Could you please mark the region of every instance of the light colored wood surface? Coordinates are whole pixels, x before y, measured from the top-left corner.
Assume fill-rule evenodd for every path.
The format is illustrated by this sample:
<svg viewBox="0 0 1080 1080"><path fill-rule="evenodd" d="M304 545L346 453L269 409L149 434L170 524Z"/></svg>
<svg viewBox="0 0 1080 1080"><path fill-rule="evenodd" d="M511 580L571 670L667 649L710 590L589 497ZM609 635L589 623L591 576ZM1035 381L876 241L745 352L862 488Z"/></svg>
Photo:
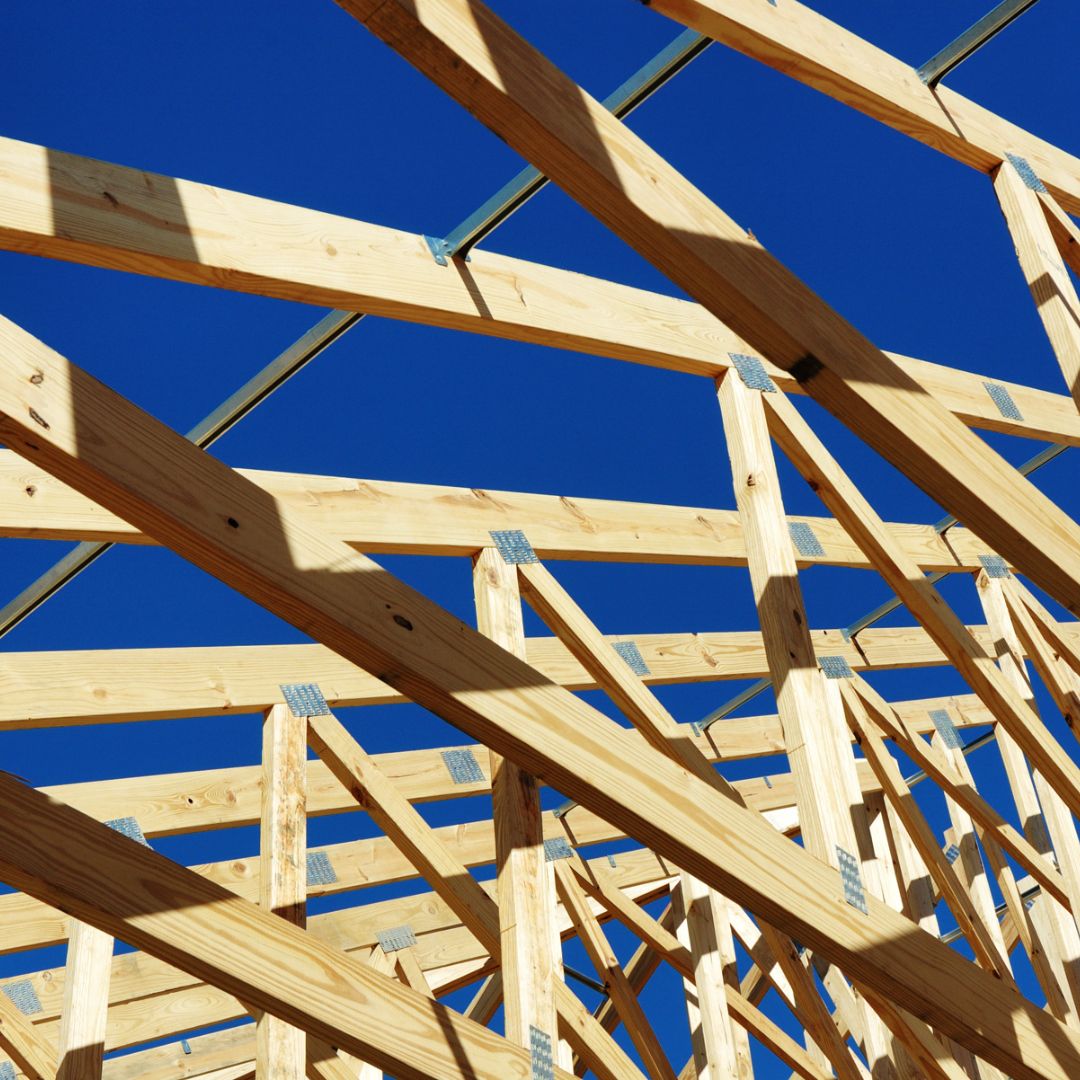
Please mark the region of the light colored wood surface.
<svg viewBox="0 0 1080 1080"><path fill-rule="evenodd" d="M370 554L386 553L470 556L491 545L491 530L521 529L541 558L744 566L745 546L737 513L725 509L671 506L577 497L297 474L237 470L286 505L306 516L309 526ZM113 541L151 545L154 540L11 452L0 449L0 537ZM960 572L979 569L980 542L962 527L950 530L947 542L929 525L889 523L899 542L926 571ZM866 567L870 564L858 547L832 519L821 517L791 518L811 527L825 554L801 556L801 563Z"/></svg>
<svg viewBox="0 0 1080 1080"><path fill-rule="evenodd" d="M394 703L408 700L404 694L318 645L265 645L203 648L106 650L6 653L0 662L0 725L8 729L205 715L229 715L260 711L281 700L281 680L317 682L332 707ZM644 679L652 685L673 683L761 677L769 672L759 630L670 634L626 633L609 636L614 641L634 641L651 672ZM857 648L836 629L810 631L816 653L842 656L858 671L944 664L944 655L921 628L873 628L859 633ZM570 690L595 689L596 683L560 642L546 637L527 640L527 660L546 677ZM1071 621L1062 625L1070 637L1080 638L1077 625ZM974 627L975 637L987 641L985 628ZM729 720L721 730L736 729L741 721Z"/></svg>
<svg viewBox="0 0 1080 1080"><path fill-rule="evenodd" d="M262 908L301 928L306 925L307 874L306 869L306 726L306 718L295 716L286 705L273 705L263 719L262 758L259 903ZM256 1020L256 1080L304 1080L307 1070L307 1034L270 1013L262 1013Z"/></svg>
<svg viewBox="0 0 1080 1080"><path fill-rule="evenodd" d="M101 1080L105 1047L109 988L112 967L114 940L109 934L93 926L72 919L69 935L64 984L64 999L57 1038L57 1080Z"/></svg>

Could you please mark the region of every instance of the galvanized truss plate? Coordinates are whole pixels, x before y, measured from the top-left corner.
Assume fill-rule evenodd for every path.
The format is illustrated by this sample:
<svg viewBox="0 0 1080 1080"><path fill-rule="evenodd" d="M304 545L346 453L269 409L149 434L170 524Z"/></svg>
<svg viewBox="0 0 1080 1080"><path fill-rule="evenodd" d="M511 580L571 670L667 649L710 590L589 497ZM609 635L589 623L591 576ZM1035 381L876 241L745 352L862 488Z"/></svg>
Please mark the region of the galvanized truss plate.
<svg viewBox="0 0 1080 1080"><path fill-rule="evenodd" d="M565 838L560 837L558 838L544 840L544 849L546 861L554 861L564 859L572 858L574 854L573 849Z"/></svg>
<svg viewBox="0 0 1080 1080"><path fill-rule="evenodd" d="M499 553L506 563L513 565L522 564L530 564L540 562L534 550L522 530L493 530L489 533Z"/></svg>
<svg viewBox="0 0 1080 1080"><path fill-rule="evenodd" d="M960 734L948 711L944 709L930 710L929 715L937 731L945 745L951 749L961 749L963 744Z"/></svg>
<svg viewBox="0 0 1080 1080"><path fill-rule="evenodd" d="M44 1010L32 984L29 980L23 979L8 984L0 988L13 1004L25 1015L34 1015Z"/></svg>
<svg viewBox="0 0 1080 1080"><path fill-rule="evenodd" d="M643 657L637 644L631 641L613 643L613 648L622 658L634 673L640 676L645 676L651 673Z"/></svg>
<svg viewBox="0 0 1080 1080"><path fill-rule="evenodd" d="M1024 420L1023 416L1007 388L1003 385L985 380L983 386L1003 417L1015 420Z"/></svg>
<svg viewBox="0 0 1080 1080"><path fill-rule="evenodd" d="M413 929L408 925L376 931L376 937L383 952L388 953L405 949L417 944L417 940Z"/></svg>
<svg viewBox="0 0 1080 1080"><path fill-rule="evenodd" d="M1047 193L1047 189L1026 158L1007 152L1006 156L1027 187L1034 191Z"/></svg>
<svg viewBox="0 0 1080 1080"><path fill-rule="evenodd" d="M551 1036L534 1025L530 1025L530 1040L531 1080L554 1080L554 1066Z"/></svg>
<svg viewBox="0 0 1080 1080"><path fill-rule="evenodd" d="M280 687L286 703L293 715L298 718L330 715L330 710L322 693L317 684L305 683L281 684Z"/></svg>
<svg viewBox="0 0 1080 1080"><path fill-rule="evenodd" d="M821 669L827 678L836 680L853 678L854 673L845 657L836 655L820 656L818 658Z"/></svg>
<svg viewBox="0 0 1080 1080"><path fill-rule="evenodd" d="M306 878L308 886L317 885L326 885L336 883L338 878L328 855L325 851L309 851L306 856Z"/></svg>
<svg viewBox="0 0 1080 1080"><path fill-rule="evenodd" d="M138 822L133 816L104 821L105 825L144 846L150 846L144 835Z"/></svg>
<svg viewBox="0 0 1080 1080"><path fill-rule="evenodd" d="M851 854L837 844L836 849L845 898L848 904L868 915L868 908L858 864Z"/></svg>
<svg viewBox="0 0 1080 1080"><path fill-rule="evenodd" d="M998 555L988 555L980 554L978 557L981 564L986 572L988 577L995 578L1006 578L1010 576L1009 570L1004 558Z"/></svg>
<svg viewBox="0 0 1080 1080"><path fill-rule="evenodd" d="M471 749L453 749L441 751L441 756L454 783L459 784L484 783L485 777L475 756Z"/></svg>
<svg viewBox="0 0 1080 1080"><path fill-rule="evenodd" d="M824 556L825 552L813 529L807 522L788 522L789 532L798 552L805 556Z"/></svg>
<svg viewBox="0 0 1080 1080"><path fill-rule="evenodd" d="M766 371L760 358L751 355L736 353L729 353L729 358L743 382L750 388L770 393L777 393L777 387Z"/></svg>

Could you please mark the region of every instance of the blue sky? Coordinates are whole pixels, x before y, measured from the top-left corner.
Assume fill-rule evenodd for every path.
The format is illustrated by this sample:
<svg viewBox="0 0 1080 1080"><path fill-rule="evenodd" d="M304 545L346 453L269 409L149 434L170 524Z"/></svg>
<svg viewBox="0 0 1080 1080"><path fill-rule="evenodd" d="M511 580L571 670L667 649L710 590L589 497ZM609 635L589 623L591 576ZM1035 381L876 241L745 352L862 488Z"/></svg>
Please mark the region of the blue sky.
<svg viewBox="0 0 1080 1080"><path fill-rule="evenodd" d="M245 0L167 6L118 0L106 7L65 2L7 5L0 21L11 59L0 70L3 134L60 149L418 232L444 235L521 167L515 154L329 1L262 5ZM874 341L888 349L1060 392L1064 385L1021 277L989 179L720 46L714 46L631 117L635 129ZM719 412L708 381L599 358L368 318L223 440L213 452L234 466L721 507L734 505ZM1 253L2 312L175 428L184 431L322 316L318 308ZM1 643L3 651L303 641L296 631L165 551L118 548ZM42 784L255 763L259 752L259 719L236 717L4 734L3 767ZM1073 80L1079 9L1063 0L1045 0L949 78L948 84L1066 149L1080 149ZM725 569L571 563L553 569L604 631L619 633L746 629L757 625L745 572ZM593 93L602 98L682 29L628 0L507 2L494 8ZM675 287L556 189L550 187L486 241L487 248L672 294ZM990 0L861 4L823 1L810 5L915 65L991 7ZM942 511L818 409L805 413L888 519L933 522ZM884 584L867 572L815 569L803 582L812 626L844 626L889 596ZM458 735L419 708L351 710L344 718L367 749L455 743ZM468 561L399 557L379 560L463 617L472 618ZM0 568L0 604L68 548L57 543L5 541ZM167 854L192 862L257 852L254 830L227 830L160 844ZM661 975L645 997L678 1068L688 1048L678 984ZM660 692L679 720L696 719L744 685L701 684ZM889 697L916 697L963 688L948 671L926 670L876 680ZM1040 474L1039 485L1075 514L1074 463L1068 455ZM312 844L371 833L360 814L312 822ZM782 462L789 511L822 513L812 494ZM487 816L484 799L425 809L437 823ZM979 621L973 589L967 581L951 583L947 593L967 619ZM990 441L1016 463L1036 453L1040 444L1001 437ZM4 959L4 972L63 962L54 952ZM989 760L978 779L991 793L1002 781ZM788 1075L763 1053L759 1076ZM632 943L615 929L611 935L624 959ZM764 695L749 712L773 708Z"/></svg>

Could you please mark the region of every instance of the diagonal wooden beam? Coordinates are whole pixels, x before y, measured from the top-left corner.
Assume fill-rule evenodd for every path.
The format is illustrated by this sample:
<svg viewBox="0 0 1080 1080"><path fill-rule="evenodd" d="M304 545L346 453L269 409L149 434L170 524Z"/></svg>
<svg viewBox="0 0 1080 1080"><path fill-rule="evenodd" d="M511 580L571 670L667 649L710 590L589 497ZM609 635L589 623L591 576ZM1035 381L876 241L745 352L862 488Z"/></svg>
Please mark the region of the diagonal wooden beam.
<svg viewBox="0 0 1080 1080"><path fill-rule="evenodd" d="M705 307L744 338L757 353L796 377L806 392L1072 612L1080 612L1080 528L1050 500L936 402L922 387L857 331L649 147L476 0L427 0L420 8L410 0L341 0L342 6L427 75Z"/></svg>
<svg viewBox="0 0 1080 1080"><path fill-rule="evenodd" d="M94 498L303 630L619 826L644 844L840 966L844 970L1019 1077L1054 1076L1080 1067L1080 1039L873 897L866 915L845 904L839 875L782 837L757 815L735 805L643 743L612 752L613 723L350 549L312 535L260 491L4 319L0 324L0 436L6 444ZM0 870L16 886L85 916L91 898L114 913L98 920L117 927L132 901L85 872L67 876L52 843L68 811L52 806L47 827L0 834ZM123 931L194 967L222 960L202 953L205 944L224 945L218 934L203 935L196 958L177 954L169 943L157 941L142 923ZM196 895L221 901L227 894L174 868L185 914L198 919ZM297 1000L238 986L259 1007L292 1013ZM263 931L284 943L305 941L300 932L266 915L276 925ZM349 1048L379 1064L390 1056L359 1038ZM10 808L44 799L14 786ZM224 986L237 986L236 972L209 971ZM253 918L237 901L217 907ZM471 1027L460 1035L475 1045ZM99 883L88 895L87 876Z"/></svg>
<svg viewBox="0 0 1080 1080"><path fill-rule="evenodd" d="M1010 160L1005 160L993 174L994 189L1015 247L1018 260L1067 386L1075 401L1080 403L1080 299L1059 253L1047 214L1034 185L1042 183L1035 178L1029 184Z"/></svg>
<svg viewBox="0 0 1080 1080"><path fill-rule="evenodd" d="M1080 213L1080 159L1022 129L944 85L926 86L912 67L795 0L763 8L751 0L650 0L652 8L852 107L980 171L988 173L1012 151L1030 160L1071 213Z"/></svg>
<svg viewBox="0 0 1080 1080"><path fill-rule="evenodd" d="M464 1079L486 1071L523 1080L530 1075L529 1055L495 1035L315 939L295 927L70 808L55 803L7 775L0 775L0 811L13 826L0 835L0 877L69 911L77 917L314 1034L403 1077L447 1076Z"/></svg>

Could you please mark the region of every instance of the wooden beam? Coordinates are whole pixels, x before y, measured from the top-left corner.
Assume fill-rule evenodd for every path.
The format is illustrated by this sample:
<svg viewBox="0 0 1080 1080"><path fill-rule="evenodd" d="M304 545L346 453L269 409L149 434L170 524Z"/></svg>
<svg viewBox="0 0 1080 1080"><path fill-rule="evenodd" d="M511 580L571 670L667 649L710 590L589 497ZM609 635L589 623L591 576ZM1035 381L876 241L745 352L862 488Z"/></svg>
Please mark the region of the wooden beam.
<svg viewBox="0 0 1080 1080"><path fill-rule="evenodd" d="M555 878L559 897L574 923L581 941L595 969L603 981L629 1035L644 1063L648 1074L654 1080L676 1080L675 1074L645 1013L618 960L609 945L600 925L591 912L574 874L560 859L555 864Z"/></svg>
<svg viewBox="0 0 1080 1080"><path fill-rule="evenodd" d="M716 894L688 875L683 874L672 894L679 945L690 952L692 960L692 978L684 980L696 1072L701 1080L736 1080L740 1077L753 1077L753 1068L744 1030L734 1028L727 1001L728 990L738 991L738 979L734 966L734 947L725 905Z"/></svg>
<svg viewBox="0 0 1080 1080"><path fill-rule="evenodd" d="M757 815L737 806L644 744L612 750L613 723L347 547L318 538L230 470L89 377L6 320L1 320L0 345L7 359L0 372L0 435L5 443L168 543L171 547L422 704L633 835L636 839L839 965L844 970L1019 1077L1059 1074L1080 1063L1080 1039L928 935L913 933L909 922L873 898L866 916L843 903L839 875L781 836ZM85 872L70 878L48 839L62 833L68 810L51 806L43 835L29 826L46 818L23 815L28 827L0 835L0 871L15 885L84 917L92 898L114 913L99 921L117 925L116 908L135 902L104 887L85 893ZM220 935L204 933L196 956L178 955L173 938L160 938L141 920L127 937L211 973L222 987L237 986L235 971L217 972L224 950L207 957L204 945L226 949ZM172 867L187 918L197 919L211 901L244 923L257 918L224 891ZM255 1004L331 1033L280 977L289 971L276 964L274 992L255 999L256 988L236 987ZM361 1029L382 1044L338 1043L380 1065L389 1059L376 1016L361 1016ZM286 955L301 963L302 933L267 915L259 939L298 945ZM37 808L43 798L0 776L0 810L28 803ZM483 1042L489 1033L463 1026L461 1041L508 1055L503 1045ZM401 1053L409 1052L399 1029L393 1033ZM499 1058L511 1077L517 1058ZM448 1077L460 1070L452 1063L440 1067ZM402 999L402 1009L416 1008L411 997Z"/></svg>
<svg viewBox="0 0 1080 1080"><path fill-rule="evenodd" d="M1020 175L1011 161L1006 160L994 172L994 185L1001 209L1015 245L1017 257L1067 386L1075 401L1080 403L1080 299L1058 251L1057 246L1038 194Z"/></svg>
<svg viewBox="0 0 1080 1080"><path fill-rule="evenodd" d="M64 1001L59 1028L56 1056L58 1064L56 1080L100 1080L105 1049L110 977L112 968L114 941L112 936L90 925L72 919L69 935L64 985Z"/></svg>
<svg viewBox="0 0 1080 1080"><path fill-rule="evenodd" d="M264 716L262 735L262 803L260 837L259 905L297 927L306 927L307 873L306 810L306 718L296 716L287 705L273 705ZM267 1012L256 1019L256 1080L304 1080L307 1069L307 1039L304 1032Z"/></svg>
<svg viewBox="0 0 1080 1080"><path fill-rule="evenodd" d="M367 553L423 554L470 557L491 544L492 530L521 529L540 558L745 566L745 544L736 512L725 510L373 480L239 470L242 474L307 519L308 525ZM106 541L141 544L156 542L117 517L11 452L0 449L0 537ZM979 570L984 546L963 527L950 529L947 541L929 525L889 523L899 542L925 571L959 572ZM868 559L831 518L801 517L791 519L811 527L824 554L803 556L802 563L868 568Z"/></svg>
<svg viewBox="0 0 1080 1080"><path fill-rule="evenodd" d="M8 653L0 677L0 728L13 729L208 715L230 715L261 711L281 700L281 678L306 679L319 683L333 707L398 703L408 700L404 694L317 644L203 648L104 650ZM760 630L666 634L630 633L609 636L610 642L633 640L650 670L645 680L649 685L761 677L769 673ZM873 628L860 632L857 646L845 640L840 630L812 630L811 637L817 654L843 656L856 671L940 665L948 661L922 628ZM571 690L594 689L597 683L563 645L554 638L530 638L527 643L527 661L547 678ZM754 730L745 721L727 720L712 735L724 745L723 732ZM746 756L757 756L769 740L747 740ZM1061 629L1080 644L1080 624L1069 621ZM990 641L984 626L971 629L979 641Z"/></svg>
<svg viewBox="0 0 1080 1080"><path fill-rule="evenodd" d="M755 351L798 378L806 391L904 474L1072 612L1080 614L1080 529L1069 517L821 299L634 134L476 0L430 0L419 11L410 0L341 0L342 6L410 61L705 307L743 337Z"/></svg>
<svg viewBox="0 0 1080 1080"><path fill-rule="evenodd" d="M528 1048L534 1028L555 1045L557 1037L553 981L561 977L561 955L554 952L551 925L555 884L545 860L539 780L492 750L489 755L492 784L492 814L495 827L498 909L506 1036ZM527 658L523 618L515 566L508 564L493 546L485 546L473 562L473 583L478 629L486 637L521 659Z"/></svg>
<svg viewBox="0 0 1080 1080"><path fill-rule="evenodd" d="M909 835L980 964L1008 984L1013 984L1007 957L969 896L952 865L948 861L903 778L895 761L885 747L881 731L867 712L861 698L845 687L843 691L848 720L858 737L860 745L882 783L885 795L892 804L903 827Z"/></svg>
<svg viewBox="0 0 1080 1080"><path fill-rule="evenodd" d="M652 8L850 106L975 169L988 173L1011 151L1028 159L1070 212L1080 214L1080 159L1025 131L944 85L926 86L911 67L795 0L763 12L744 0L651 0Z"/></svg>
<svg viewBox="0 0 1080 1080"><path fill-rule="evenodd" d="M729 354L747 352L746 341L705 310L694 303L474 249L467 264L436 265L422 236L143 171L110 164L11 139L0 139L0 245L6 249L167 278L542 344L713 378L729 368ZM1080 420L1067 397L1007 383L1023 419L1006 419L988 396L980 376L913 358L893 356L893 360L966 424L1080 445ZM788 391L799 392L798 381L778 368L772 371Z"/></svg>
<svg viewBox="0 0 1080 1080"><path fill-rule="evenodd" d="M504 983L510 972L522 980L533 974L520 966L507 968L501 904L505 901L504 886L498 885L499 904L495 903L406 799L398 793L333 714L309 718L308 738L315 749L346 788L407 857L477 939L483 949L502 965ZM550 955L558 934L549 923L545 896L538 901L545 905L544 922L537 921L543 935L529 944L546 949L548 960L545 985L528 987L530 1011L523 1015L528 1022L521 1039L510 1033L506 1038L527 1050L531 1044L529 1025L547 1033L553 1049L557 1035L556 1015L594 1071L607 1080L640 1080L640 1072L604 1034L565 985L553 977ZM546 994L551 1014L549 1029L539 1028L535 999L541 990ZM540 859L544 860L543 836L540 832ZM521 912L519 897L510 911Z"/></svg>

